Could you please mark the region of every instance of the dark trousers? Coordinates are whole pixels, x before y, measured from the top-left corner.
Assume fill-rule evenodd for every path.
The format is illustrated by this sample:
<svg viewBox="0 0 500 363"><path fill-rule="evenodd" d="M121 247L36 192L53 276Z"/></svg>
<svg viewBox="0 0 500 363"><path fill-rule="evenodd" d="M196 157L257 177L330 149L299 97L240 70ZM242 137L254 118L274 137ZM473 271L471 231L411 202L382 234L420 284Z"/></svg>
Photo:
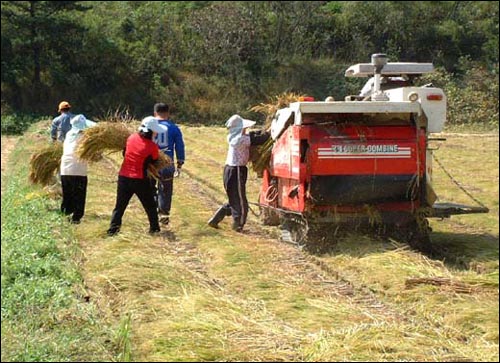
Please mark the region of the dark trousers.
<svg viewBox="0 0 500 363"><path fill-rule="evenodd" d="M79 221L84 215L86 199L86 195L88 180L87 176L61 175L62 193L61 211L66 215L72 215L72 221Z"/></svg>
<svg viewBox="0 0 500 363"><path fill-rule="evenodd" d="M223 180L230 208L234 223L240 226L245 226L249 208L246 193L246 185L248 170L246 166L230 166L226 165L224 169Z"/></svg>
<svg viewBox="0 0 500 363"><path fill-rule="evenodd" d="M117 197L115 207L113 211L109 231L114 232L118 231L121 227L123 215L133 195L136 194L147 214L150 226L150 232L160 231L158 216L153 189L150 181L148 178L136 179L119 176L117 188Z"/></svg>
<svg viewBox="0 0 500 363"><path fill-rule="evenodd" d="M160 180L158 184L157 194L156 191L156 180L152 179L158 206L158 210L160 213L169 215L171 209L173 190L173 181L175 168L171 167L167 167L159 171L160 176Z"/></svg>

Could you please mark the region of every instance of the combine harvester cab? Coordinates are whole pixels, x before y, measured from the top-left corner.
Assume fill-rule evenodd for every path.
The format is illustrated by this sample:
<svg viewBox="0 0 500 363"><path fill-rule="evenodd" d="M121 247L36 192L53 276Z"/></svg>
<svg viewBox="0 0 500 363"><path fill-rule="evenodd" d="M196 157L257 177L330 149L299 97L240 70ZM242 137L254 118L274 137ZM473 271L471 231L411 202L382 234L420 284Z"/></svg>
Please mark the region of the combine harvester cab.
<svg viewBox="0 0 500 363"><path fill-rule="evenodd" d="M316 252L332 247L340 231L368 230L378 234L389 235L407 242L413 247L424 250L430 247L428 217L448 217L454 214L479 213L489 212L487 208L435 202L437 198L432 188L432 151L429 147L430 134L442 131L446 118L446 97L443 90L431 86L415 87L411 85L413 78L434 71L431 63L388 63L385 54L373 54L371 63L359 64L349 67L345 74L350 77L371 77L359 95L346 97L344 101L317 102L307 101L291 103L289 107L278 110L271 125L271 136L274 142L268 167L264 170L259 200L264 224L281 225L284 240L298 244Z"/></svg>

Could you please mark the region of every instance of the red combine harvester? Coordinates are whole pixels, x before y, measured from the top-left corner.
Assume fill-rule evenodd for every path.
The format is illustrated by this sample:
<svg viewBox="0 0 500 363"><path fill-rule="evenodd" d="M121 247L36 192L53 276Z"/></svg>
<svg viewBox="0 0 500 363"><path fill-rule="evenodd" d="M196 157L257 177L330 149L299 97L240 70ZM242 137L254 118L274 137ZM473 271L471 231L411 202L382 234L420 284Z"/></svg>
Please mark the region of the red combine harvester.
<svg viewBox="0 0 500 363"><path fill-rule="evenodd" d="M388 63L385 54L373 54L371 63L359 64L349 67L344 75L351 77L371 77L359 95L346 97L344 101L308 101L291 103L289 107L278 110L271 124L271 136L274 141L269 164L263 173L259 204L263 223L269 225L281 225L284 240L303 246L312 251L321 251L332 245L340 231L364 230L393 236L419 249L426 249L429 245L428 217L449 217L454 214L487 213L488 208L446 203L435 203L437 198L432 188L432 150L429 146L430 134L442 131L446 118L446 97L443 90L430 86L412 87L414 77L434 71L431 63Z"/></svg>

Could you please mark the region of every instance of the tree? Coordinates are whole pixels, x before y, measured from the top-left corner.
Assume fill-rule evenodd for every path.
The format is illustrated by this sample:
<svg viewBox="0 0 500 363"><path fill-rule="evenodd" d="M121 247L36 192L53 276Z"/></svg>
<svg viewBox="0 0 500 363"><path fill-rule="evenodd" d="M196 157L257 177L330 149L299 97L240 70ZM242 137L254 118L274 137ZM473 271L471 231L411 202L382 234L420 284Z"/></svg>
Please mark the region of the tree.
<svg viewBox="0 0 500 363"><path fill-rule="evenodd" d="M54 69L58 69L60 65L72 61L71 49L79 45L85 29L71 15L73 11L82 12L90 9L76 1L1 1L2 29L2 48L7 48L8 54L15 56L14 62L5 62L6 67L5 71L2 63L2 82L11 82L5 86L13 86L17 90L22 89L25 93L22 98L22 107L30 109L38 109L44 101L42 97L44 85L44 76L49 78ZM12 78L13 72L20 76L17 80Z"/></svg>

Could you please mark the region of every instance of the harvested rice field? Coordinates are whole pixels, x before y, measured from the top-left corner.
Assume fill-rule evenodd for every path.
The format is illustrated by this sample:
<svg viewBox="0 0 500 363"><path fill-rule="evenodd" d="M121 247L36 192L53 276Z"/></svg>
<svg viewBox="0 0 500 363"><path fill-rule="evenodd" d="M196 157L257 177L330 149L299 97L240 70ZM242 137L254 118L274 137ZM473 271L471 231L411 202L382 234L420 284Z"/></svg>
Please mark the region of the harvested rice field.
<svg viewBox="0 0 500 363"><path fill-rule="evenodd" d="M451 174L460 185L491 210L488 214L455 216L444 220L430 220L432 242L437 254L430 257L399 241L353 234L343 237L329 253L314 255L280 241L278 227L264 226L252 212L242 235L232 231L229 218L220 223L220 229L209 228L205 223L225 199L222 174L226 154L225 129L221 127L198 127L181 125L186 146L186 163L179 177L175 179L171 223L157 236L149 236L147 218L137 198L133 198L124 216L121 233L113 237L106 236L115 200L117 172L121 162L121 153L105 153L101 159L90 164L86 212L81 224L74 226L63 220L55 232L61 246L74 242L79 252L74 255L82 281L74 291L81 297L75 309L95 308L101 347L107 352L100 356L101 360L145 361L499 361L498 162L499 134L442 134L446 139L435 153L447 172L434 165L435 190L441 201L475 204L446 174ZM16 162L34 153L37 137L46 130L46 123L39 123L16 142L16 151L3 174L15 171L28 181L28 167L21 168ZM249 202L257 202L260 179L250 170L247 187ZM41 186L30 184L16 201L28 200L29 192L45 199ZM15 330L2 326L2 344L12 347ZM66 311L66 320L77 313ZM251 204L251 209L258 215L258 208ZM65 316L53 315L56 322ZM102 338L110 331L112 338ZM51 204L57 207L57 198Z"/></svg>

